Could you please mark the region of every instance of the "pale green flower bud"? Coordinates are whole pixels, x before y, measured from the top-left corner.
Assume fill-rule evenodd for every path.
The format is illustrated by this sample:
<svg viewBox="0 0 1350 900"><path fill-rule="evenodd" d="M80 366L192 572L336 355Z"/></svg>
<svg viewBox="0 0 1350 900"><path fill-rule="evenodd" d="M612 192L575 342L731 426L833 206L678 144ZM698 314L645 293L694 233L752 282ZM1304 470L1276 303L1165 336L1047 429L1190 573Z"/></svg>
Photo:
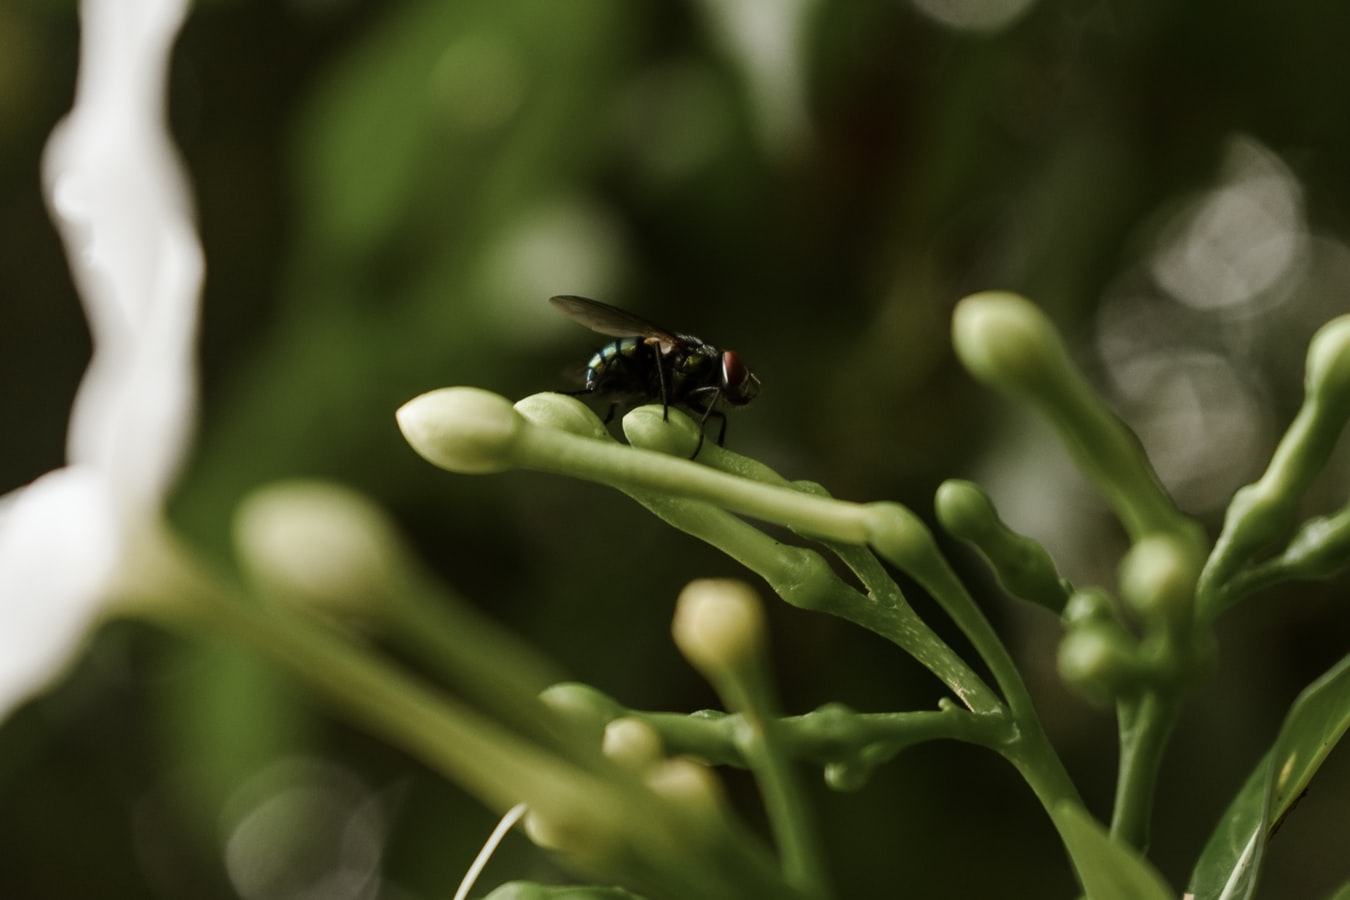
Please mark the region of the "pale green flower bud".
<svg viewBox="0 0 1350 900"><path fill-rule="evenodd" d="M989 292L968 296L957 305L953 320L953 342L960 360L977 379L1032 404L1052 425L1082 471L1099 490L1134 539L1158 530L1178 534L1198 544L1203 539L1198 526L1181 515L1158 481L1136 436L1120 421L1072 363L1062 341L1048 319L1031 302L1011 293Z"/></svg>
<svg viewBox="0 0 1350 900"><path fill-rule="evenodd" d="M1185 628L1190 621L1194 610L1195 589L1200 569L1199 559L1189 545L1164 535L1155 535L1136 543L1122 561L1120 572L1120 591L1124 602L1152 628Z"/></svg>
<svg viewBox="0 0 1350 900"><path fill-rule="evenodd" d="M636 718L624 717L612 721L606 726L602 745L602 753L633 772L641 772L650 768L663 758L662 740L657 731L646 723Z"/></svg>
<svg viewBox="0 0 1350 900"><path fill-rule="evenodd" d="M720 819L724 816L725 802L720 783L708 767L686 757L662 760L647 771L643 781L652 791L675 806L702 818Z"/></svg>
<svg viewBox="0 0 1350 900"><path fill-rule="evenodd" d="M1075 629L1066 634L1060 644L1057 657L1057 667L1064 681L1081 692L1090 701L1104 705L1138 688L1147 672L1139 656L1137 645L1129 635L1113 623L1099 622Z"/></svg>
<svg viewBox="0 0 1350 900"><path fill-rule="evenodd" d="M503 471L511 467L512 454L526 422L506 398L482 389L467 387L449 387L425 393L405 403L397 412L396 417L402 433L413 449L434 465L452 471L467 474L479 474Z"/></svg>
<svg viewBox="0 0 1350 900"><path fill-rule="evenodd" d="M589 406L572 396L553 392L542 392L522 398L513 408L531 423L591 438L604 438L609 436L604 424Z"/></svg>
<svg viewBox="0 0 1350 900"><path fill-rule="evenodd" d="M1306 362L1304 403L1278 445L1265 472L1259 480L1238 490L1228 508L1223 530L1201 578L1205 617L1212 619L1231 598L1222 597L1222 589L1250 558L1290 526L1300 497L1326 465L1350 414L1350 316L1342 316L1324 325L1311 340Z"/></svg>
<svg viewBox="0 0 1350 900"><path fill-rule="evenodd" d="M718 683L724 675L743 672L762 653L765 631L762 608L753 590L742 582L728 579L701 579L690 583L682 592L678 600L672 629L675 643L689 662L711 681Z"/></svg>
<svg viewBox="0 0 1350 900"><path fill-rule="evenodd" d="M664 410L659 404L650 404L636 408L623 417L623 430L630 443L634 446L682 457L687 457L698 444L699 427L695 421L678 409Z"/></svg>
<svg viewBox="0 0 1350 900"><path fill-rule="evenodd" d="M978 379L999 389L1022 393L1056 392L1061 391L1064 372L1070 365L1065 349L1056 331L1036 306L1018 295L1006 292L984 292L967 297L958 304L953 319L953 344L963 364Z"/></svg>
<svg viewBox="0 0 1350 900"><path fill-rule="evenodd" d="M385 513L363 495L342 486L316 481L290 481L257 490L242 502L234 520L234 539L241 561L255 580L269 592L339 617L373 617L383 612L401 589L405 558L396 528Z"/></svg>
<svg viewBox="0 0 1350 900"><path fill-rule="evenodd" d="M1075 591L1069 598L1061 615L1061 619L1065 626L1072 629L1087 623L1097 621L1115 621L1115 615L1110 598L1099 588L1085 588Z"/></svg>
<svg viewBox="0 0 1350 900"><path fill-rule="evenodd" d="M1010 530L999 517L987 495L970 481L950 480L940 486L935 499L936 514L947 532L975 546L994 569L1002 586L1013 595L1060 613L1067 599L1067 591L1047 551L1037 541Z"/></svg>
<svg viewBox="0 0 1350 900"><path fill-rule="evenodd" d="M1339 411L1338 415L1343 418L1350 413L1350 315L1343 315L1322 326L1311 340L1307 357L1305 382L1307 395L1318 397L1330 407Z"/></svg>

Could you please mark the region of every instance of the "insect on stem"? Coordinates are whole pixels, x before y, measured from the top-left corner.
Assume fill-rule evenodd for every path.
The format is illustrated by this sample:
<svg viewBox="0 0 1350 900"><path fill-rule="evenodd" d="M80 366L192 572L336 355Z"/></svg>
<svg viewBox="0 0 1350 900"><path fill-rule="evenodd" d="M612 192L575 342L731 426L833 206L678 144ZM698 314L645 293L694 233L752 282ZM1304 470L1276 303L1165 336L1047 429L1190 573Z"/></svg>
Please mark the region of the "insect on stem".
<svg viewBox="0 0 1350 900"><path fill-rule="evenodd" d="M587 363L584 388L570 394L593 394L611 400L605 422L609 423L618 408L660 401L664 420L671 405L684 407L699 415L699 440L690 458L696 458L701 449L708 420L714 416L722 419L716 443L723 446L727 425L725 412L718 407L723 401L735 407L749 403L759 393L760 381L733 350L722 350L693 335L671 331L628 312L588 298L567 295L550 297L550 303L564 314L595 332L616 338L596 352Z"/></svg>

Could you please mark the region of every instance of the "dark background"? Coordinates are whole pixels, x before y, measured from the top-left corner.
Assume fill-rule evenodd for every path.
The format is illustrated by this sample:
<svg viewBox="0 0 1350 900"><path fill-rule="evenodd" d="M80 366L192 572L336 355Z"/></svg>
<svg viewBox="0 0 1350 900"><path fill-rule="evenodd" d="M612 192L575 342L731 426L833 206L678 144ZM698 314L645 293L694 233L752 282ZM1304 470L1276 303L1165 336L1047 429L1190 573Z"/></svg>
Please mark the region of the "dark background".
<svg viewBox="0 0 1350 900"><path fill-rule="evenodd" d="M976 477L1014 525L1043 539L1074 581L1112 586L1123 537L1035 420L971 383L948 349L950 310L963 294L992 287L1021 291L1046 309L1091 377L1141 435L1183 506L1216 531L1228 495L1257 474L1301 398L1302 354L1315 327L1350 308L1350 115L1345 98L1350 7L1313 3L1039 2L1000 28L956 28L905 2L805 3L795 58L761 76L715 22L718 3L488 0L448 4L220 1L198 4L179 41L171 78L171 119L196 190L208 266L202 326L202 427L170 513L189 539L228 565L231 509L249 489L281 476L324 476L361 488L389 507L436 570L481 609L529 637L573 675L636 707L690 710L716 702L668 641L672 600L689 578L737 573L736 565L600 488L537 475L451 476L427 466L400 439L392 411L416 393L447 384L474 384L514 397L553 388L601 342L547 308L550 293L592 295L739 351L764 381L760 399L732 416L729 445L851 500L898 499L930 519L932 492L944 477ZM104 629L67 682L15 714L0 733L0 885L3 897L296 897L322 850L275 847L299 873L260 889L226 877L231 839L263 797L302 783L340 807L374 799L383 811L383 897L447 897L493 822L486 810L402 756L325 716L302 691L246 654L119 623ZM90 349L84 321L38 189L40 148L71 101L79 37L72 3L12 0L0 8L0 492L62 464L66 416ZM844 897L1073 897L1074 885L1049 823L1007 765L989 754L943 743L906 752L857 794L818 793L834 877ZM1342 580L1263 594L1224 621L1219 670L1195 695L1163 775L1152 855L1180 886L1208 832L1302 686L1342 656L1350 628ZM932 708L938 685L889 646L841 623L770 604L781 690L792 713L835 699L863 710ZM1052 732L1095 813L1107 816L1115 761L1112 718L1065 693L1054 678L1055 621L1003 598L964 551L952 553L1025 667ZM1275 841L1265 897L1319 897L1347 878L1343 814L1350 776L1336 757ZM560 878L539 853L512 837L478 893L512 877ZM1306 505L1319 513L1344 502L1350 470L1342 453ZM755 818L752 791L733 775L732 788Z"/></svg>

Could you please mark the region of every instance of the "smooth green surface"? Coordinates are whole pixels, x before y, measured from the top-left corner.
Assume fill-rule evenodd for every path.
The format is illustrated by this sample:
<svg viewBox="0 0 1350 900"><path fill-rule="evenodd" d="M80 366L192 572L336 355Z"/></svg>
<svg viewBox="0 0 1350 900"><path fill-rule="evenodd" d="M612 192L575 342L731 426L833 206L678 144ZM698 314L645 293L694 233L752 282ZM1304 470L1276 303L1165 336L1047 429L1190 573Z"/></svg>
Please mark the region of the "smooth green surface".
<svg viewBox="0 0 1350 900"><path fill-rule="evenodd" d="M1243 900L1255 896L1263 854L1285 815L1297 813L1293 808L1321 765L1350 726L1350 655L1297 697L1269 754L1259 763L1220 820L1220 824L1202 854L1189 885L1198 900Z"/></svg>

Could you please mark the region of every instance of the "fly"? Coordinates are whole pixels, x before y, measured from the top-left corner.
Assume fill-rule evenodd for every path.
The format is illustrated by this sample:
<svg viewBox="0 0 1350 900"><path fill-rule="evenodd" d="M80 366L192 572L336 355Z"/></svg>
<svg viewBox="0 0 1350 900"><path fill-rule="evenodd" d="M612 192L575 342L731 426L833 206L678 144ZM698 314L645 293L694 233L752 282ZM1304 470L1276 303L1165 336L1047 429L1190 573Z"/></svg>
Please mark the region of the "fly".
<svg viewBox="0 0 1350 900"><path fill-rule="evenodd" d="M706 425L711 416L722 419L717 441L722 446L727 428L725 413L717 407L723 402L735 406L747 405L758 393L761 383L734 351L720 349L695 336L673 332L610 305L578 296L553 296L549 302L565 315L597 332L617 339L602 347L587 362L585 388L574 393L592 393L611 400L604 422L612 421L617 409L660 400L666 420L670 406L683 406L699 415L700 436L691 459L701 450Z"/></svg>

